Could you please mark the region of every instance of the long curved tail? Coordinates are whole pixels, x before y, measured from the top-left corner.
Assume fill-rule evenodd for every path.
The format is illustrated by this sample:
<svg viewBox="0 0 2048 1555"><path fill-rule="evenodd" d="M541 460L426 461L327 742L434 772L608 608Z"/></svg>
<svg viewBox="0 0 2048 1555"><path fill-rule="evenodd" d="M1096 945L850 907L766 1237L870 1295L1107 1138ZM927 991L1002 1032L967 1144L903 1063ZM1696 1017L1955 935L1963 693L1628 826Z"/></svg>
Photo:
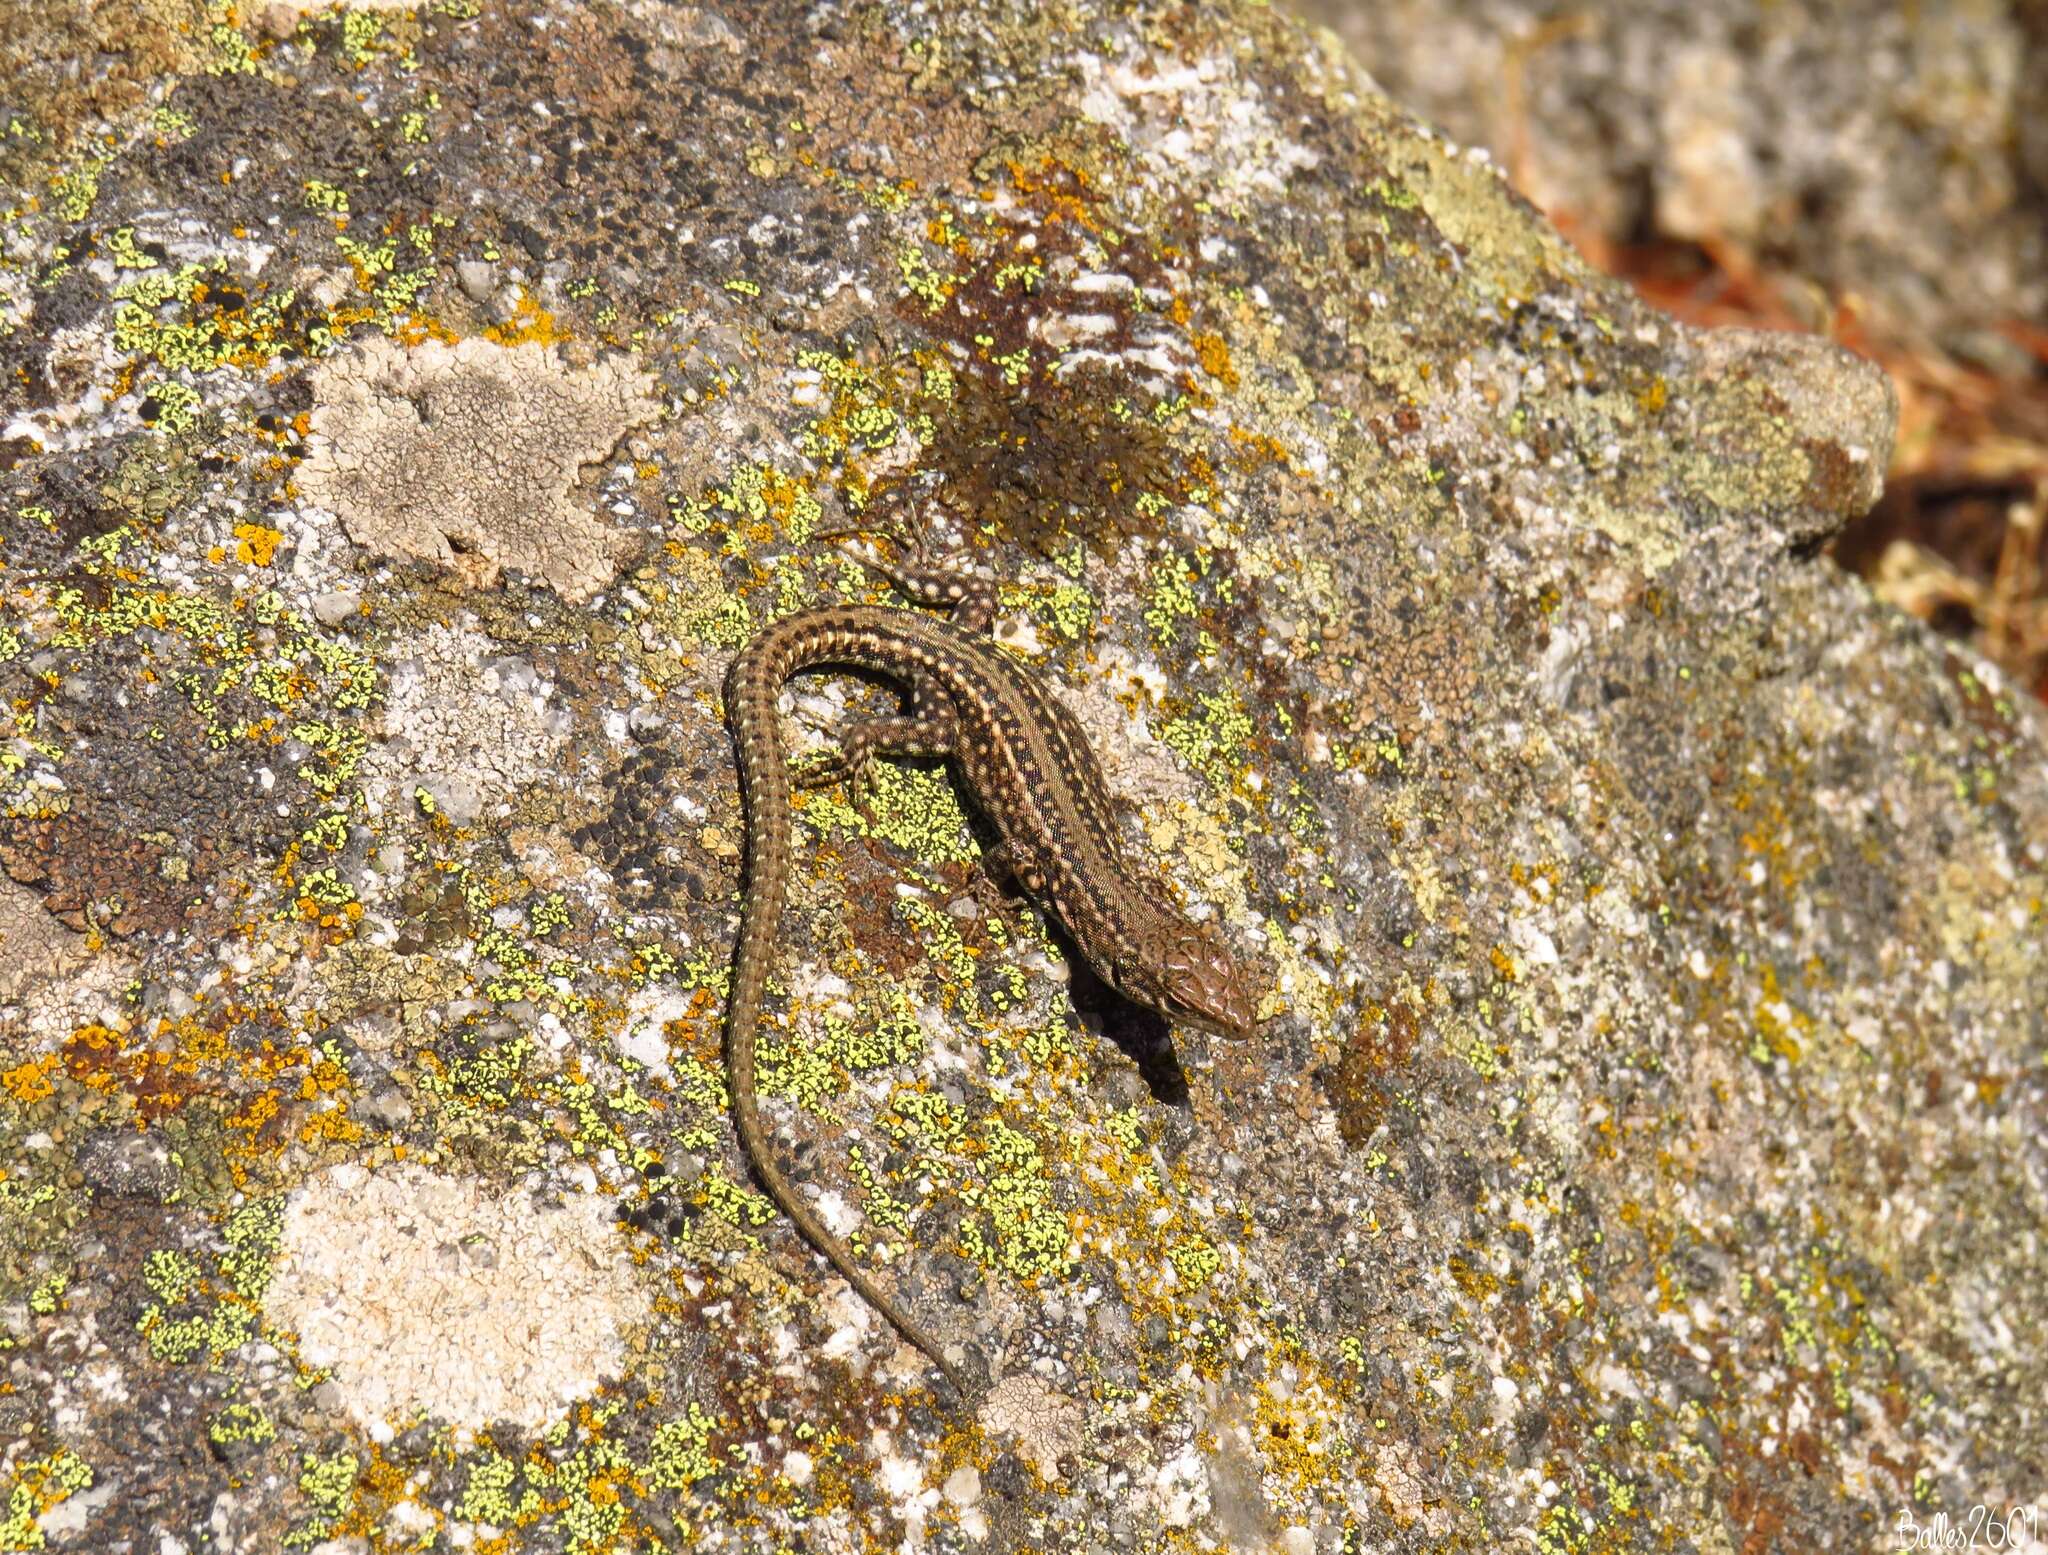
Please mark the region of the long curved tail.
<svg viewBox="0 0 2048 1555"><path fill-rule="evenodd" d="M735 951L725 1030L727 1077L737 1133L762 1188L799 1232L873 1308L939 1367L963 1398L969 1395L966 1376L947 1360L936 1338L904 1312L854 1260L851 1253L798 1194L776 1165L759 1115L755 1071L756 1037L768 966L786 902L792 823L789 783L777 720L776 702L781 686L797 663L783 636L771 628L736 659L726 685L727 718L734 738L746 817L746 883L741 928Z"/></svg>

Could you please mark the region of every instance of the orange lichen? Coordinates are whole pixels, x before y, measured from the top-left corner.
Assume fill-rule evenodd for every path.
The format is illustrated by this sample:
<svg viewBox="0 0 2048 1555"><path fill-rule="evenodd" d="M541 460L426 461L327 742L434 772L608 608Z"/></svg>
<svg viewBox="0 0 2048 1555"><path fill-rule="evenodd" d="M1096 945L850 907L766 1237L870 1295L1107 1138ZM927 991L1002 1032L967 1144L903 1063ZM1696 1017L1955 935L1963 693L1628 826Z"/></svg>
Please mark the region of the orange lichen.
<svg viewBox="0 0 2048 1555"><path fill-rule="evenodd" d="M0 1074L0 1086L18 1102L25 1105L48 1098L55 1091L50 1077L61 1062L57 1054L50 1054L21 1064Z"/></svg>
<svg viewBox="0 0 2048 1555"><path fill-rule="evenodd" d="M530 342L553 344L573 339L573 333L559 324L554 314L541 305L531 294L522 291L515 304L513 320L486 328L484 337L502 345L510 346Z"/></svg>
<svg viewBox="0 0 2048 1555"><path fill-rule="evenodd" d="M239 562L269 567L284 537L281 532L260 524L242 523L234 526L233 532L237 540L235 555Z"/></svg>
<svg viewBox="0 0 2048 1555"><path fill-rule="evenodd" d="M1188 338L1204 371L1227 388L1236 388L1239 380L1228 346L1221 335L1207 332L1194 332Z"/></svg>

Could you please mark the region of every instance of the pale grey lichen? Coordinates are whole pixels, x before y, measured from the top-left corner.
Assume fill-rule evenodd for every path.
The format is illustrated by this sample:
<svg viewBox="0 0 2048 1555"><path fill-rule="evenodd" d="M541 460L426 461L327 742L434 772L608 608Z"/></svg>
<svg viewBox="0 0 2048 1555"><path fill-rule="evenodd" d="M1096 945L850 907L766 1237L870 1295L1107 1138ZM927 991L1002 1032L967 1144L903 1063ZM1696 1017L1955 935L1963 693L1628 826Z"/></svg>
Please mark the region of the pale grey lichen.
<svg viewBox="0 0 2048 1555"><path fill-rule="evenodd" d="M422 788L460 824L476 820L486 803L519 790L550 772L572 724L567 711L553 702L552 688L530 664L504 655L500 646L468 625L431 625L410 638L408 655L392 667L385 711L386 741L371 748L362 766L365 789L379 809L404 804L413 785Z"/></svg>
<svg viewBox="0 0 2048 1555"><path fill-rule="evenodd" d="M529 342L507 347L476 337L451 345L432 340L410 349L380 337L322 364L315 372L310 453L296 480L305 501L338 514L353 540L383 555L442 562L488 584L504 566L530 574L570 601L585 600L610 582L629 540L573 494L579 468L603 458L631 428L651 422L659 412L653 379L620 357L572 368L550 346Z"/></svg>
<svg viewBox="0 0 2048 1555"><path fill-rule="evenodd" d="M1195 171L1212 183L1218 203L1231 209L1254 197L1280 194L1295 173L1316 166L1320 158L1311 147L1289 136L1275 116L1254 73L1239 60L1218 52L1162 67L1155 59L1139 56L1105 62L1085 51L1075 59L1084 84L1077 104L1083 117L1113 129L1131 147L1149 180L1169 188L1179 176Z"/></svg>
<svg viewBox="0 0 2048 1555"><path fill-rule="evenodd" d="M81 963L88 955L85 935L72 931L43 909L38 894L0 875L0 1005L7 1005L51 978Z"/></svg>
<svg viewBox="0 0 2048 1555"><path fill-rule="evenodd" d="M457 1427L476 1429L499 1420L537 1429L589 1395L624 1363L624 1331L643 1320L649 1308L605 1199L572 1191L552 1205L498 1184L441 1174L409 1164L377 1173L349 1164L316 1174L293 1195L284 1212L279 1265L265 1295L266 1320L297 1333L302 1361L331 1369L348 1411L367 1428L422 1407Z"/></svg>
<svg viewBox="0 0 2048 1555"><path fill-rule="evenodd" d="M1086 1435L1086 1414L1075 1401L1050 1387L1041 1379L1024 1372L1011 1372L1000 1378L981 1408L981 1420L990 1430L1015 1441L1020 1452L1049 1478L1057 1474L1059 1459L1079 1447Z"/></svg>
<svg viewBox="0 0 2048 1555"><path fill-rule="evenodd" d="M96 955L88 936L71 930L43 907L42 898L33 890L0 874L0 1043L10 1059L48 1050L82 1023L112 1016L120 1004L120 993L136 968L128 957L103 950Z"/></svg>

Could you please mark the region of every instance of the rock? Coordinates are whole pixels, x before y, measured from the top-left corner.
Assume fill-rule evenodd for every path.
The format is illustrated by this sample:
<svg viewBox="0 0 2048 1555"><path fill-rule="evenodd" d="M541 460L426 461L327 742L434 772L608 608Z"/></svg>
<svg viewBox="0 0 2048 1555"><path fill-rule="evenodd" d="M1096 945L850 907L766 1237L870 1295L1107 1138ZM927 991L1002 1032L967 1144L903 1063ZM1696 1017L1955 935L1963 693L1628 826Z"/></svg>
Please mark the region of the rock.
<svg viewBox="0 0 2048 1555"><path fill-rule="evenodd" d="M2048 303L2048 26L2025 0L1907 10L1880 0L1793 0L1788 5L1722 0L1681 8L1599 0L1563 15L1537 0L1361 5L1344 0L1300 0L1301 10L1335 29L1386 90L1461 139L1511 159L1533 198L1607 244L1642 243L1644 233L1757 253L1875 311L1882 325L1923 341L2006 319L2039 318Z"/></svg>
<svg viewBox="0 0 2048 1555"><path fill-rule="evenodd" d="M1014 1452L1005 1451L997 1455L991 1465L988 1476L988 1489L998 1496L1012 1500L1026 1496L1033 1488L1032 1477L1029 1470Z"/></svg>
<svg viewBox="0 0 2048 1555"><path fill-rule="evenodd" d="M410 1101L402 1090L394 1085L380 1085L371 1091L361 1105L364 1114L394 1131L402 1128L413 1118L414 1110Z"/></svg>
<svg viewBox="0 0 2048 1555"><path fill-rule="evenodd" d="M137 1198L163 1202L174 1196L178 1181L177 1167L162 1141L130 1132L114 1133L95 1129L84 1136L76 1148L76 1159L88 1186L96 1193L122 1198Z"/></svg>
<svg viewBox="0 0 2048 1555"><path fill-rule="evenodd" d="M346 590L332 590L316 596L312 602L313 615L325 626L337 626L350 619L359 611L361 601L356 594Z"/></svg>
<svg viewBox="0 0 2048 1555"><path fill-rule="evenodd" d="M1390 1551L1498 1546L1839 1549L2026 1481L2048 1428L2012 1403L2048 1389L2041 1240L2048 779L2040 711L1836 573L1818 548L1878 490L1894 407L1877 370L1815 340L1689 331L1590 270L1483 161L1416 124L1343 57L1271 7L1078 4L1062 29L1000 7L763 3L736 36L707 12L500 1L309 20L273 49L222 15L204 37L124 59L148 89L73 147L101 70L32 73L52 139L6 138L4 509L0 926L31 964L0 982L0 1097L22 1167L0 1301L8 1316L10 1474L41 1517L102 1483L145 1488L73 1509L94 1549L498 1543L511 1555L661 1536L683 1545L1043 1544L1334 1547L1348 1529ZM1055 743L1091 748L1137 884L1218 932L1262 984L1262 1029L1233 1043L1131 1006L985 864L994 833L939 763L882 759L863 783L802 793L757 1055L764 1128L803 1198L986 1385L956 1399L772 1209L734 1138L723 1036L746 825L721 698L733 653L770 619L813 604L903 601L837 549L855 524L885 553L959 559L1003 581L1003 642L1063 710ZM915 689L817 674L784 701L793 766ZM198 1449L232 1403L234 1464Z"/></svg>
<svg viewBox="0 0 2048 1555"><path fill-rule="evenodd" d="M657 742L668 728L668 721L656 708L636 706L627 713L627 724L629 732L635 740L644 744Z"/></svg>
<svg viewBox="0 0 2048 1555"><path fill-rule="evenodd" d="M496 266L483 261L466 260L458 263L456 268L459 285L471 301L481 305L487 303L498 283Z"/></svg>

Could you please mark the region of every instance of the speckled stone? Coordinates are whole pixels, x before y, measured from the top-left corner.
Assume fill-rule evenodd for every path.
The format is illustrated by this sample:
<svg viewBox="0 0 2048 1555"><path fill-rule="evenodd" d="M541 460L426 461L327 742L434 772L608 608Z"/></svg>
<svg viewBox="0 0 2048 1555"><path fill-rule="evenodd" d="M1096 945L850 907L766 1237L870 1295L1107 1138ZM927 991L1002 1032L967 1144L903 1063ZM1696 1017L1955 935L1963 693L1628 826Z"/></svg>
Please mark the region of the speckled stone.
<svg viewBox="0 0 2048 1555"><path fill-rule="evenodd" d="M448 2L411 9L200 11L181 29L140 6L124 53L77 16L32 22L0 170L0 1137L0 1313L8 1364L0 1544L147 1555L166 1549L829 1550L1859 1550L2039 1493L2048 1369L2042 1317L2048 786L2040 713L1816 555L1876 495L1893 429L1883 377L1819 341L1682 329L1588 269L1482 158L1419 126L1327 43L1266 5L847 6ZM717 688L737 646L780 612L887 591L836 548L862 526L1004 579L1003 641L1045 675L1090 742L1155 887L1268 965L1263 1031L1228 1044L1122 1004L979 856L989 831L934 765L882 762L863 787L805 792L759 1073L767 1127L794 1185L987 1386L962 1402L799 1242L754 1188L726 1118L720 1032L745 830ZM792 759L813 760L843 720L896 710L891 687L809 676L784 701Z"/></svg>
<svg viewBox="0 0 2048 1555"><path fill-rule="evenodd" d="M2004 321L2039 317L2048 303L2048 14L2025 0L1905 7L1883 0L1596 0L1563 13L1541 0L1299 0L1299 10L1334 29L1386 90L1457 137L1512 158L1526 193L1591 241L1626 246L1652 233L1677 243L1705 242L1762 258L1871 313L1893 338L1940 340L2005 375L2025 377L2029 359L1994 331Z"/></svg>

